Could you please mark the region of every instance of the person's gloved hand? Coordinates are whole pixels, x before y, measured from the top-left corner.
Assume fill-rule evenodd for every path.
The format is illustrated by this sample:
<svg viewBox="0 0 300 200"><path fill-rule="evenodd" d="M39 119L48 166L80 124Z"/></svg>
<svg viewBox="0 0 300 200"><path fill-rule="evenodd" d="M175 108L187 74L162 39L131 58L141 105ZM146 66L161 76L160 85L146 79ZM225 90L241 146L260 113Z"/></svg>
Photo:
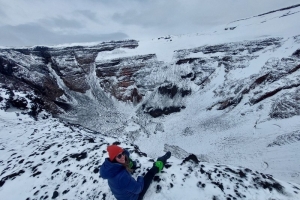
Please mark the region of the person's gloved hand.
<svg viewBox="0 0 300 200"><path fill-rule="evenodd" d="M136 167L136 161L132 161L130 158L129 161L130 159L129 166L131 169L135 169Z"/></svg>

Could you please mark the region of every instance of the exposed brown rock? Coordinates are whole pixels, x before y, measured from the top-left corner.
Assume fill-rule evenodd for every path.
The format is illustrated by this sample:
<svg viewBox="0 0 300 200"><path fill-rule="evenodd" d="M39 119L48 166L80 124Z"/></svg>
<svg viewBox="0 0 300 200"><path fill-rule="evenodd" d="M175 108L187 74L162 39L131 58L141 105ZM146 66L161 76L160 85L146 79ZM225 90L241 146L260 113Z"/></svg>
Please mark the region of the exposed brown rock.
<svg viewBox="0 0 300 200"><path fill-rule="evenodd" d="M107 92L111 94L118 99L124 101L129 101L133 102L135 101L140 102L143 94L139 94L140 92L136 87L133 89L130 87L136 85L135 77L140 73L139 71L143 69L152 65L157 62L155 54L148 54L150 55L145 55L129 57L121 58L117 59L105 60L96 63L96 75L100 80L100 86ZM137 98L133 97L132 94L133 93Z"/></svg>
<svg viewBox="0 0 300 200"><path fill-rule="evenodd" d="M69 90L77 92L84 93L91 88L87 79L90 75L92 69L94 68L95 60L99 52L104 51L110 51L120 47L127 48L135 48L138 46L138 42L133 40L127 40L129 41L105 42L98 45L84 47L84 46L62 47L49 47L39 46L31 48L13 49L0 49L0 75L6 78L1 79L0 83L6 84L9 83L12 90L13 89L31 91L35 91L37 95L43 97L45 107L49 109L53 113L58 113L61 109L56 106L67 108L69 105L59 99L65 92L57 82L62 81ZM132 81L124 79L123 88L132 85ZM131 76L134 71L127 70L120 74L123 76L129 75Z"/></svg>

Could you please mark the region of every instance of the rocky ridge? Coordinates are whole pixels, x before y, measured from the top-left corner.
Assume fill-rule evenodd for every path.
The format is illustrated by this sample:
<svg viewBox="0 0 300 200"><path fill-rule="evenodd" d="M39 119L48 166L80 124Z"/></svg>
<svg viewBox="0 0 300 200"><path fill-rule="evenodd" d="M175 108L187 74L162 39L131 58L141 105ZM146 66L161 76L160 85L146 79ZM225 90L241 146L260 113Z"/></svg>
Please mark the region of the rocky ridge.
<svg viewBox="0 0 300 200"><path fill-rule="evenodd" d="M299 87L299 70L300 66L299 55L299 50L294 51L289 57L283 58L270 57L262 67L259 73L240 80L230 80L231 71L248 68L252 60L259 58L260 54L273 51L281 47L287 41L282 38L269 38L258 40L229 43L211 46L204 46L191 49L177 50L174 55L174 60L170 63L165 63L157 60L155 54L143 55L114 59L95 60L100 51L111 51L117 48L136 48L139 44L135 41L114 42L88 47L81 46L60 48L36 47L29 49L1 49L1 64L0 70L3 84L12 89L29 90L33 90L42 97L48 110L55 114L72 109L72 95L76 94L83 95L90 90L93 96L99 95L98 99L106 96L102 91L122 101L130 101L136 104L142 101L148 92L153 92L153 96L143 103L144 112L159 113L151 116L158 116L178 111L184 107L183 103L178 104L171 94L168 98L175 100L170 105L160 106L149 103L154 97L157 90L159 96L163 85L170 84L177 88L185 81L196 84L200 89L205 87L206 83L210 82L216 69L223 66L226 74L224 84L215 90L215 96L221 98L207 109L215 108L222 110L237 105L248 94L249 104L255 104L282 91L286 91ZM170 69L175 68L180 68L177 74L168 80L162 78L152 82L145 79L163 72L166 67ZM289 116L299 113L299 107L293 106L293 114L284 115ZM190 88L182 88L190 94L193 92ZM288 105L297 105L296 98L290 98L295 100ZM271 114L272 117L284 116L279 114ZM298 36L294 36L294 42L297 43ZM192 56L201 53L203 57ZM273 105L278 110L280 106Z"/></svg>

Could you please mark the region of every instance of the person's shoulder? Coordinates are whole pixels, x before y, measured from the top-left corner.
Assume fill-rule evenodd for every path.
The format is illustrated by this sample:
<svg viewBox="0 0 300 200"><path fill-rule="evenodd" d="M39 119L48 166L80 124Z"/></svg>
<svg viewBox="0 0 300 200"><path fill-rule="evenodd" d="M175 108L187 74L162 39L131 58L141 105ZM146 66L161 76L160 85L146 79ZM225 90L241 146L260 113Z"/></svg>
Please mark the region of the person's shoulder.
<svg viewBox="0 0 300 200"><path fill-rule="evenodd" d="M105 174L104 176L106 177L110 177L111 178L117 175L122 171L123 171L123 167L125 169L121 164L115 163L110 161L109 158L106 158L102 165L100 167L100 174Z"/></svg>
<svg viewBox="0 0 300 200"><path fill-rule="evenodd" d="M110 160L108 159L110 158L105 158L104 162L102 163L101 167L106 167L112 164Z"/></svg>
<svg viewBox="0 0 300 200"><path fill-rule="evenodd" d="M120 171L117 176L118 176L117 178L120 185L124 185L128 184L131 180L131 178L132 178L130 173L125 169L127 168L125 168L121 170Z"/></svg>

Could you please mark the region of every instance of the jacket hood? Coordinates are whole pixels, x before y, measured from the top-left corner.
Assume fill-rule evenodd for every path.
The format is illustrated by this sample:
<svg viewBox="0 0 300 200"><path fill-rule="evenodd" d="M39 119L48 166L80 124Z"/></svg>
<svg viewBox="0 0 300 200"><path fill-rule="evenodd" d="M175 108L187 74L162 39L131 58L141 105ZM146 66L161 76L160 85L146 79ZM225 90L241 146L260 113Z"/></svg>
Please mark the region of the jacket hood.
<svg viewBox="0 0 300 200"><path fill-rule="evenodd" d="M100 168L100 176L104 179L108 179L112 178L117 175L120 171L124 169L124 166L122 164L116 163L110 161L109 158L106 158L104 162Z"/></svg>

